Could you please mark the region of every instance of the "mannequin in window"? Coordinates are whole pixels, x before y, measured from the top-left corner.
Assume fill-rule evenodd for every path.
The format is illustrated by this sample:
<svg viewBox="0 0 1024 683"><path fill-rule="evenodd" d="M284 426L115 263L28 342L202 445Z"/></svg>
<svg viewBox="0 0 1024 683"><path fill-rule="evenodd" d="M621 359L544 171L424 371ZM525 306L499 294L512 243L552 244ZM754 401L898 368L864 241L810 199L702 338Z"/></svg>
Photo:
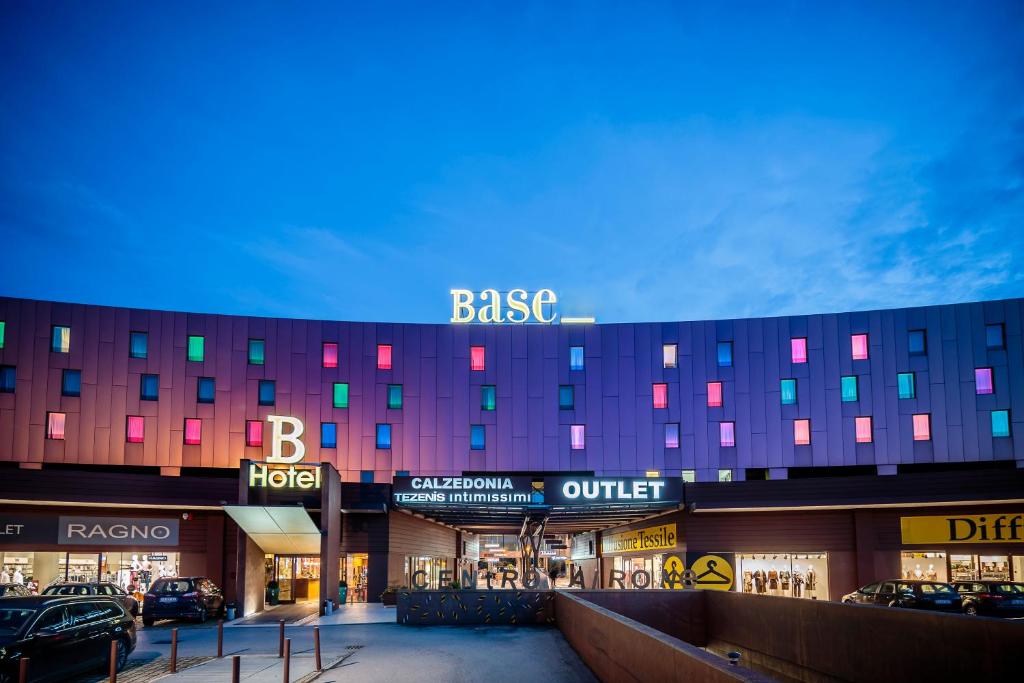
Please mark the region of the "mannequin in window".
<svg viewBox="0 0 1024 683"><path fill-rule="evenodd" d="M752 572L748 570L744 572L743 577L743 592L748 593L752 592L753 588L753 576Z"/></svg>
<svg viewBox="0 0 1024 683"><path fill-rule="evenodd" d="M916 564L914 572L914 578L919 580L923 578L923 572L920 564Z"/></svg>
<svg viewBox="0 0 1024 683"><path fill-rule="evenodd" d="M20 584L24 584L24 576L20 568L21 567L16 567L13 576L13 583Z"/></svg>
<svg viewBox="0 0 1024 683"><path fill-rule="evenodd" d="M11 577L8 566L4 566L2 572L0 572L0 583L7 584L11 583Z"/></svg>
<svg viewBox="0 0 1024 683"><path fill-rule="evenodd" d="M757 569L753 575L754 586L758 594L764 594L766 585L766 573L761 569Z"/></svg>
<svg viewBox="0 0 1024 683"><path fill-rule="evenodd" d="M806 576L806 589L809 595L810 594L814 593L816 589L816 573L812 565L808 565L808 568Z"/></svg>
<svg viewBox="0 0 1024 683"><path fill-rule="evenodd" d="M783 594L788 594L790 590L791 577L791 573L787 570L784 569L780 574L781 590Z"/></svg>
<svg viewBox="0 0 1024 683"><path fill-rule="evenodd" d="M793 575L793 593L794 597L802 597L803 587L805 581L803 573L799 570L799 566L796 566Z"/></svg>
<svg viewBox="0 0 1024 683"><path fill-rule="evenodd" d="M928 580L933 581L937 580L937 573L934 564L929 564L928 569L925 575Z"/></svg>
<svg viewBox="0 0 1024 683"><path fill-rule="evenodd" d="M775 565L772 565L769 570L767 576L769 593L770 592L774 595L778 589L778 579L779 575Z"/></svg>

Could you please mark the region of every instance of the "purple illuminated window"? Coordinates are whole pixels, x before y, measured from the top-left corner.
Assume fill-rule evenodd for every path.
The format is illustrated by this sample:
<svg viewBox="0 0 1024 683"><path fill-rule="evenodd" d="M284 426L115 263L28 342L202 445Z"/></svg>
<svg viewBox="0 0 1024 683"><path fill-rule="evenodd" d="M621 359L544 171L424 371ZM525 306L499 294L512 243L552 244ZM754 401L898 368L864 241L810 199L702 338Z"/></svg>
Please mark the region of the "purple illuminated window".
<svg viewBox="0 0 1024 683"><path fill-rule="evenodd" d="M993 373L992 368L975 368L976 392L977 395L985 395L994 393L993 380Z"/></svg>
<svg viewBox="0 0 1024 683"><path fill-rule="evenodd" d="M483 371L485 368L485 347L481 346L471 346L471 371Z"/></svg>
<svg viewBox="0 0 1024 683"><path fill-rule="evenodd" d="M723 447L735 447L735 426L734 422L720 422L720 445Z"/></svg>
<svg viewBox="0 0 1024 683"><path fill-rule="evenodd" d="M256 420L248 420L246 423L246 446L253 447L262 447L263 443L263 425L262 421Z"/></svg>
<svg viewBox="0 0 1024 683"><path fill-rule="evenodd" d="M144 440L144 417L140 416L127 416L126 441L129 443L142 443Z"/></svg>
<svg viewBox="0 0 1024 683"><path fill-rule="evenodd" d="M58 412L51 412L47 414L47 439L64 440L65 434L66 414Z"/></svg>
<svg viewBox="0 0 1024 683"><path fill-rule="evenodd" d="M338 367L338 343L323 343L322 366L325 368L334 368Z"/></svg>
<svg viewBox="0 0 1024 683"><path fill-rule="evenodd" d="M851 334L852 360L864 360L868 359L868 334Z"/></svg>
<svg viewBox="0 0 1024 683"><path fill-rule="evenodd" d="M810 445L810 421L806 419L798 419L794 421L794 445Z"/></svg>
<svg viewBox="0 0 1024 683"><path fill-rule="evenodd" d="M807 363L807 338L791 338L791 362L795 364L798 363Z"/></svg>
<svg viewBox="0 0 1024 683"><path fill-rule="evenodd" d="M667 394L667 384L663 383L655 383L653 386L653 407L657 409L662 408L667 408L668 401Z"/></svg>
<svg viewBox="0 0 1024 683"><path fill-rule="evenodd" d="M201 442L201 419L195 418L186 418L184 424L184 445L199 445Z"/></svg>
<svg viewBox="0 0 1024 683"><path fill-rule="evenodd" d="M571 449L574 450L582 450L585 446L585 425L570 425Z"/></svg>
<svg viewBox="0 0 1024 683"><path fill-rule="evenodd" d="M665 423L665 448L679 448L679 423Z"/></svg>

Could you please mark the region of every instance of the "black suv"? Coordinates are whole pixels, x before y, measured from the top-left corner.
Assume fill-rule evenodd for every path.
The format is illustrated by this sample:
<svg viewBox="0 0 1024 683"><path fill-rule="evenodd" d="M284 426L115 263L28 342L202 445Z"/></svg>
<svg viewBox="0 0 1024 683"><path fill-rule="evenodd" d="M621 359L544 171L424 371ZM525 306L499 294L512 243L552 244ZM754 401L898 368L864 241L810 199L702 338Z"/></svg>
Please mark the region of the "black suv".
<svg viewBox="0 0 1024 683"><path fill-rule="evenodd" d="M1004 581L966 581L953 584L963 598L963 613L971 615L982 615L1016 617L1024 615L1024 583Z"/></svg>
<svg viewBox="0 0 1024 683"><path fill-rule="evenodd" d="M949 584L931 581L909 580L890 580L867 585L850 594L844 595L841 602L848 603L869 604L952 612L960 612L962 603L960 594Z"/></svg>
<svg viewBox="0 0 1024 683"><path fill-rule="evenodd" d="M108 670L112 641L117 643L117 669L122 669L136 645L135 621L118 602L108 597L39 596L3 598L0 602L0 681L18 681L20 659L29 658L28 678L32 681L63 681L80 672L96 669Z"/></svg>
<svg viewBox="0 0 1024 683"><path fill-rule="evenodd" d="M173 618L189 618L201 623L211 616L218 616L224 607L224 598L222 592L211 580L205 577L159 578L149 589L144 596L142 612L144 626L151 626L156 619Z"/></svg>
<svg viewBox="0 0 1024 683"><path fill-rule="evenodd" d="M24 585L16 583L9 583L5 584L0 584L0 597L22 597L32 595L32 592Z"/></svg>
<svg viewBox="0 0 1024 683"><path fill-rule="evenodd" d="M73 596L80 595L89 596L98 595L111 597L121 603L133 617L138 616L139 612L138 601L119 586L110 582L93 582L89 583L83 582L63 582L48 585L42 592L43 595L60 595Z"/></svg>

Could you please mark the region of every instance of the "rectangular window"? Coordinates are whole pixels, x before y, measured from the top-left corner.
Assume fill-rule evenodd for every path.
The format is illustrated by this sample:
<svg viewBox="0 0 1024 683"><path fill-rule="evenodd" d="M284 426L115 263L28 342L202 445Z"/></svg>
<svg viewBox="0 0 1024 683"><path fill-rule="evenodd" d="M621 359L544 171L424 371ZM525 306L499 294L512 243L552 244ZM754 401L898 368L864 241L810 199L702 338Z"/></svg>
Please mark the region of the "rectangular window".
<svg viewBox="0 0 1024 683"><path fill-rule="evenodd" d="M0 366L0 393L14 393L16 386L16 366Z"/></svg>
<svg viewBox="0 0 1024 683"><path fill-rule="evenodd" d="M707 407L721 407L723 404L722 382L707 382Z"/></svg>
<svg viewBox="0 0 1024 683"><path fill-rule="evenodd" d="M333 383L333 408L349 408L349 383Z"/></svg>
<svg viewBox="0 0 1024 683"><path fill-rule="evenodd" d="M909 355L916 356L926 355L927 351L926 330L910 330L908 333L908 351Z"/></svg>
<svg viewBox="0 0 1024 683"><path fill-rule="evenodd" d="M868 345L868 334L853 334L851 337L852 360L867 360L869 356Z"/></svg>
<svg viewBox="0 0 1024 683"><path fill-rule="evenodd" d="M410 476L410 471L406 470L398 470L394 473L396 477L406 477Z"/></svg>
<svg viewBox="0 0 1024 683"><path fill-rule="evenodd" d="M655 383L653 386L653 407L657 409L668 407L667 384L663 383Z"/></svg>
<svg viewBox="0 0 1024 683"><path fill-rule="evenodd" d="M52 326L52 339L51 350L55 353L69 353L70 347L70 327L64 326Z"/></svg>
<svg viewBox="0 0 1024 683"><path fill-rule="evenodd" d="M733 343L729 341L717 343L717 363L719 367L731 367L733 364Z"/></svg>
<svg viewBox="0 0 1024 683"><path fill-rule="evenodd" d="M718 482L731 482L733 478L733 473L731 469L718 469Z"/></svg>
<svg viewBox="0 0 1024 683"><path fill-rule="evenodd" d="M930 440L930 414L915 414L912 416L913 420L913 439L916 441L926 441Z"/></svg>
<svg viewBox="0 0 1024 683"><path fill-rule="evenodd" d="M148 355L148 334L145 332L130 332L129 354L131 358L147 359Z"/></svg>
<svg viewBox="0 0 1024 683"><path fill-rule="evenodd" d="M794 445L810 445L810 421L807 419L798 419L794 421L793 425Z"/></svg>
<svg viewBox="0 0 1024 683"><path fill-rule="evenodd" d="M142 374L140 380L140 400L154 401L158 400L159 390L159 379L158 375L152 374Z"/></svg>
<svg viewBox="0 0 1024 683"><path fill-rule="evenodd" d="M673 343L674 344L663 344L663 368L677 368L677 359L678 345Z"/></svg>
<svg viewBox="0 0 1024 683"><path fill-rule="evenodd" d="M471 425L470 436L470 450L484 450L486 441L485 430L484 425Z"/></svg>
<svg viewBox="0 0 1024 683"><path fill-rule="evenodd" d="M485 368L485 346L471 346L470 350L471 354L471 371L483 371Z"/></svg>
<svg viewBox="0 0 1024 683"><path fill-rule="evenodd" d="M376 433L375 443L377 449L390 449L392 442L392 424L377 423L376 426Z"/></svg>
<svg viewBox="0 0 1024 683"><path fill-rule="evenodd" d="M4 348L5 342L5 329L6 325L5 321L0 321L0 349Z"/></svg>
<svg viewBox="0 0 1024 683"><path fill-rule="evenodd" d="M129 443L141 443L144 441L145 423L144 417L130 415L127 417L126 432L126 441Z"/></svg>
<svg viewBox="0 0 1024 683"><path fill-rule="evenodd" d="M858 380L857 376L843 376L841 379L841 398L842 402L854 402L858 400Z"/></svg>
<svg viewBox="0 0 1024 683"><path fill-rule="evenodd" d="M570 410L574 409L574 387L571 385L559 385L559 410Z"/></svg>
<svg viewBox="0 0 1024 683"><path fill-rule="evenodd" d="M265 365L265 340L261 339L248 339L248 365Z"/></svg>
<svg viewBox="0 0 1024 683"><path fill-rule="evenodd" d="M720 446L725 447L735 447L735 427L734 422L720 422Z"/></svg>
<svg viewBox="0 0 1024 683"><path fill-rule="evenodd" d="M209 377L199 377L197 381L197 403L203 403L205 404L214 403L216 390L215 383L215 378Z"/></svg>
<svg viewBox="0 0 1024 683"><path fill-rule="evenodd" d="M387 405L389 409L398 410L402 408L403 401L402 390L402 385L398 384L391 384L387 386Z"/></svg>
<svg viewBox="0 0 1024 683"><path fill-rule="evenodd" d="M988 395L994 393L993 376L993 372L992 368L975 368L976 392L977 395Z"/></svg>
<svg viewBox="0 0 1024 683"><path fill-rule="evenodd" d="M81 388L81 371L76 369L64 369L62 373L62 396L76 397L80 396Z"/></svg>
<svg viewBox="0 0 1024 683"><path fill-rule="evenodd" d="M370 484L374 483L374 471L364 470L360 472L360 483Z"/></svg>
<svg viewBox="0 0 1024 683"><path fill-rule="evenodd" d="M580 371L584 369L584 347L580 346L572 346L570 349L570 370L576 371Z"/></svg>
<svg viewBox="0 0 1024 683"><path fill-rule="evenodd" d="M1010 423L1008 410L995 410L991 414L992 437L1010 437Z"/></svg>
<svg viewBox="0 0 1024 683"><path fill-rule="evenodd" d="M792 405L797 403L797 379L782 379L780 382L781 404L784 405Z"/></svg>
<svg viewBox="0 0 1024 683"><path fill-rule="evenodd" d="M196 335L191 335L187 337L187 360L191 362L203 362L205 353L205 337Z"/></svg>
<svg viewBox="0 0 1024 683"><path fill-rule="evenodd" d="M855 417L855 427L856 443L871 443L873 439L872 418L867 416L863 417Z"/></svg>
<svg viewBox="0 0 1024 683"><path fill-rule="evenodd" d="M46 438L56 440L64 440L65 436L65 432L66 414L58 412L47 412L47 429Z"/></svg>
<svg viewBox="0 0 1024 683"><path fill-rule="evenodd" d="M807 339L802 337L791 338L791 362L795 364L800 363L807 363Z"/></svg>
<svg viewBox="0 0 1024 683"><path fill-rule="evenodd" d="M685 483L694 483L696 480L696 475L695 470L689 469L683 469L681 475L682 481Z"/></svg>
<svg viewBox="0 0 1024 683"><path fill-rule="evenodd" d="M898 399L911 399L915 398L915 375L911 372L906 373L898 373L897 377L898 387Z"/></svg>
<svg viewBox="0 0 1024 683"><path fill-rule="evenodd" d="M322 344L322 367L327 368L338 368L338 343L327 342Z"/></svg>
<svg viewBox="0 0 1024 683"><path fill-rule="evenodd" d="M264 406L274 406L276 399L276 388L274 380L259 380L258 387L258 404Z"/></svg>
<svg viewBox="0 0 1024 683"><path fill-rule="evenodd" d="M377 347L377 368L380 370L392 370L392 346L387 344L379 344Z"/></svg>
<svg viewBox="0 0 1024 683"><path fill-rule="evenodd" d="M1004 325L1001 323L986 325L985 331L986 333L986 347L989 349L999 349L1004 348L1005 344L1004 331Z"/></svg>
<svg viewBox="0 0 1024 683"><path fill-rule="evenodd" d="M646 470L645 472L645 476L649 478L656 478L660 477L660 471L656 470Z"/></svg>
<svg viewBox="0 0 1024 683"><path fill-rule="evenodd" d="M481 385L481 410L490 411L494 411L496 408L496 389L494 385Z"/></svg>
<svg viewBox="0 0 1024 683"><path fill-rule="evenodd" d="M332 422L323 422L321 425L321 433L320 437L321 443L321 448L337 448L337 424Z"/></svg>
<svg viewBox="0 0 1024 683"><path fill-rule="evenodd" d="M202 423L201 419L195 418L185 418L184 423L184 445L201 445L201 429Z"/></svg>
<svg viewBox="0 0 1024 683"><path fill-rule="evenodd" d="M664 444L665 448L679 448L680 442L680 425L677 423L665 423Z"/></svg>
<svg viewBox="0 0 1024 683"><path fill-rule="evenodd" d="M246 446L251 447L262 447L263 443L263 422L259 420L246 420Z"/></svg>
<svg viewBox="0 0 1024 683"><path fill-rule="evenodd" d="M570 425L570 442L572 450L582 450L585 446L585 425Z"/></svg>

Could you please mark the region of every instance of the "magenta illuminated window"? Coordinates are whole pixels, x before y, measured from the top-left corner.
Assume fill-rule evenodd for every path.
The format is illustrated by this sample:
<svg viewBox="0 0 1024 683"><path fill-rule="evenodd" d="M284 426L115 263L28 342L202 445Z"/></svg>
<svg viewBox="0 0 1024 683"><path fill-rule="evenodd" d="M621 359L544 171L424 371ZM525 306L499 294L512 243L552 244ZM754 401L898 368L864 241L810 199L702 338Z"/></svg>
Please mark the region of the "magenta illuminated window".
<svg viewBox="0 0 1024 683"><path fill-rule="evenodd" d="M325 368L334 368L338 367L338 343L323 343L322 366Z"/></svg>
<svg viewBox="0 0 1024 683"><path fill-rule="evenodd" d="M383 370L388 370L392 369L392 345L381 344L377 346L377 368Z"/></svg>
<svg viewBox="0 0 1024 683"><path fill-rule="evenodd" d="M481 346L471 346L471 371L483 371L485 368L485 347Z"/></svg>
<svg viewBox="0 0 1024 683"><path fill-rule="evenodd" d="M975 368L976 390L976 395L985 395L994 393L993 380L993 373L992 368Z"/></svg>
<svg viewBox="0 0 1024 683"><path fill-rule="evenodd" d="M856 443L871 443L873 439L872 432L872 417L855 417L855 425Z"/></svg>
<svg viewBox="0 0 1024 683"><path fill-rule="evenodd" d="M195 418L186 418L184 425L184 444L189 445L199 445L201 442L201 419Z"/></svg>
<svg viewBox="0 0 1024 683"><path fill-rule="evenodd" d="M810 445L810 421L806 419L798 419L793 422L794 430L794 445Z"/></svg>
<svg viewBox="0 0 1024 683"><path fill-rule="evenodd" d="M140 416L128 416L126 428L126 441L129 443L142 443L144 439L144 417Z"/></svg>
<svg viewBox="0 0 1024 683"><path fill-rule="evenodd" d="M930 440L930 414L913 414L913 439L916 441L925 441Z"/></svg>
<svg viewBox="0 0 1024 683"><path fill-rule="evenodd" d="M261 447L263 444L263 425L262 421L256 420L250 420L246 422L246 446L253 447Z"/></svg>
<svg viewBox="0 0 1024 683"><path fill-rule="evenodd" d="M580 450L585 448L585 425L570 425L570 432L571 450Z"/></svg>
<svg viewBox="0 0 1024 683"><path fill-rule="evenodd" d="M723 405L722 394L722 382L707 382L707 407L720 407Z"/></svg>
<svg viewBox="0 0 1024 683"><path fill-rule="evenodd" d="M663 383L655 383L653 386L653 407L657 409L660 408L667 408L668 401L667 394L667 384Z"/></svg>
<svg viewBox="0 0 1024 683"><path fill-rule="evenodd" d="M720 445L723 447L735 447L735 426L734 422L720 422Z"/></svg>
<svg viewBox="0 0 1024 683"><path fill-rule="evenodd" d="M852 358L854 360L864 360L868 359L868 334L851 334Z"/></svg>
<svg viewBox="0 0 1024 683"><path fill-rule="evenodd" d="M65 436L65 432L66 414L58 412L51 412L47 414L47 439L64 440Z"/></svg>
<svg viewBox="0 0 1024 683"><path fill-rule="evenodd" d="M807 363L807 338L791 338L791 363Z"/></svg>

